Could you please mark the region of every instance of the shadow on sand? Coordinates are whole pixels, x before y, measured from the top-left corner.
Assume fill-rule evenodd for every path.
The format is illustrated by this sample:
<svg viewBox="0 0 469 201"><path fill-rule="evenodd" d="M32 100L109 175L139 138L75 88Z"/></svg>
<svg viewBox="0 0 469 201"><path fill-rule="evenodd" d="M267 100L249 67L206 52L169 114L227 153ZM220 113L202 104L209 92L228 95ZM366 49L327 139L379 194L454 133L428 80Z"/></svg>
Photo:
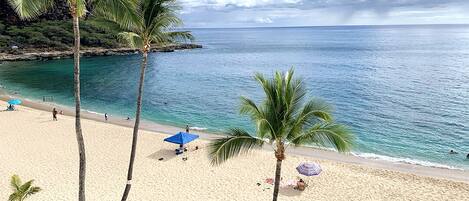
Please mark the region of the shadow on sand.
<svg viewBox="0 0 469 201"><path fill-rule="evenodd" d="M155 160L165 162L163 161L168 161L176 157L178 155L176 155L174 150L164 149L162 149L158 151L151 154L152 155L147 156L147 158L153 159ZM164 158L161 160L159 159Z"/></svg>
<svg viewBox="0 0 469 201"><path fill-rule="evenodd" d="M280 189L279 193L282 195L292 197L296 196L300 196L302 193L302 191L296 190L291 187L287 187L283 188L280 188Z"/></svg>

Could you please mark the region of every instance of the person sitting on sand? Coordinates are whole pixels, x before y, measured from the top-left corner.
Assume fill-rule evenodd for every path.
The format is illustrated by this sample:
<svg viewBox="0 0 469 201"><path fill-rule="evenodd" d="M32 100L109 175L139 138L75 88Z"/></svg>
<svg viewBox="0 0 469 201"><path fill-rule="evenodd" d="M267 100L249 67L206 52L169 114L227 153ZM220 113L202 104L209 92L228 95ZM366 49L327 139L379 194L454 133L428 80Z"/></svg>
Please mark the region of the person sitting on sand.
<svg viewBox="0 0 469 201"><path fill-rule="evenodd" d="M57 112L56 108L53 108L52 115L53 113L53 121L57 121L58 120L57 117L58 112Z"/></svg>
<svg viewBox="0 0 469 201"><path fill-rule="evenodd" d="M450 150L449 154L458 154L458 152L453 151L455 150Z"/></svg>
<svg viewBox="0 0 469 201"><path fill-rule="evenodd" d="M307 186L307 184L303 181L305 180L299 179L297 182L296 187L293 188L300 191L304 191Z"/></svg>
<svg viewBox="0 0 469 201"><path fill-rule="evenodd" d="M126 120L130 120L130 116L129 118L128 116Z"/></svg>

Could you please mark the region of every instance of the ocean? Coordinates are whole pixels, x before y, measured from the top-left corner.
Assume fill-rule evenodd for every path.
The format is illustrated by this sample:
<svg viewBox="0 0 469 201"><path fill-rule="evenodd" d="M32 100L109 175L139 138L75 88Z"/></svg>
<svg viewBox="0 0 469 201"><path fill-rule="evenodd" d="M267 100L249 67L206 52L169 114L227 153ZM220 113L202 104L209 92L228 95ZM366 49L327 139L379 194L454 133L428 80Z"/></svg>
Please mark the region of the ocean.
<svg viewBox="0 0 469 201"><path fill-rule="evenodd" d="M319 97L333 105L335 118L340 122L349 126L358 139L352 153L362 157L446 168L469 169L469 160L464 159L469 152L469 26L459 25L422 25L418 26L354 26L275 28L192 29L197 44L202 44L205 48L167 53L151 53L144 91L143 118L157 123L183 127L187 124L220 133L231 127L241 127L253 131L254 127L247 117L239 115L239 97L243 95L258 101L264 97L259 85L253 80L254 73L259 72L270 76L274 71L294 68L297 76L304 79L310 97ZM140 58L139 54L124 56L90 57L82 58L82 107L87 110L122 117L134 115ZM30 99L42 100L42 96L52 96L57 104L73 106L73 88L72 59L43 61L11 62L0 64L0 84L8 91ZM460 154L447 154L452 148Z"/></svg>

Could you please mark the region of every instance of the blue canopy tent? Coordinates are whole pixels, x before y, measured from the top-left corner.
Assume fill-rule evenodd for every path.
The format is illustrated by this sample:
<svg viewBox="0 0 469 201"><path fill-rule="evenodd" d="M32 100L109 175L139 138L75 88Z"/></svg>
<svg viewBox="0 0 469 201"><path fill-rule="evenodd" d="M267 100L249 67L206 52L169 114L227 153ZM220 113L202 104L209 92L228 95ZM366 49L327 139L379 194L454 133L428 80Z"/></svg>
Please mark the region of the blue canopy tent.
<svg viewBox="0 0 469 201"><path fill-rule="evenodd" d="M18 105L22 103L22 101L18 99L12 99L8 101L8 104L13 105Z"/></svg>
<svg viewBox="0 0 469 201"><path fill-rule="evenodd" d="M183 145L188 143L200 137L197 135L184 132L179 132L179 133L164 139L164 141L180 145L180 149L176 150L176 154L179 154L183 152Z"/></svg>
<svg viewBox="0 0 469 201"><path fill-rule="evenodd" d="M22 103L22 101L18 99L10 99L7 103L10 105L7 107L7 111L11 111L15 110L14 107L14 105L18 105Z"/></svg>
<svg viewBox="0 0 469 201"><path fill-rule="evenodd" d="M183 145L188 143L200 137L197 135L184 132L180 132L174 135L164 139L164 141L176 144Z"/></svg>

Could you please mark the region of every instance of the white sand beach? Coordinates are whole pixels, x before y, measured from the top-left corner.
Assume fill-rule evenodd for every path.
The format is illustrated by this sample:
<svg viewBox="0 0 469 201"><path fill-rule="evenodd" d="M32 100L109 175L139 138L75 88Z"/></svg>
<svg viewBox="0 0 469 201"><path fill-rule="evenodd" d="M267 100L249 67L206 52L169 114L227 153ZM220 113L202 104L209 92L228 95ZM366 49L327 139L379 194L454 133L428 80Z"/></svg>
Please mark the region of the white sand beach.
<svg viewBox="0 0 469 201"><path fill-rule="evenodd" d="M264 179L273 177L275 165L274 154L266 150L258 150L247 156L243 156L216 167L210 165L206 147L208 140L201 139L189 144L189 151L182 156L173 155L176 145L162 142L167 135L155 132L141 131L139 137L133 184L129 199L135 201L174 200L216 200L263 201L271 199L273 187L265 183ZM310 186L303 192L285 188L281 188L279 200L443 200L452 200L456 201L469 200L469 182L464 179L467 171L442 170L435 168L423 168L401 165L387 167L384 163L361 163L348 156L331 161L326 157L310 157L305 154L289 154L283 165L282 173L284 180L293 179L299 176L295 168L300 162L311 161L320 163L323 169L321 175L305 179ZM73 117L60 115L58 121L53 121L50 112L19 106L18 111L8 112L0 112L0 187L0 200L6 200L10 193L9 182L11 175L17 174L24 180L35 179L35 184L44 190L27 200L36 201L52 200L57 201L76 200L78 185L78 156ZM82 120L87 154L87 168L86 189L87 201L107 201L120 200L125 183L131 143L131 129L123 126L91 120ZM319 155L324 152L308 149L312 156ZM7 103L0 101L0 108L6 108ZM202 148L197 151L193 150L196 145ZM407 173L397 170L408 169ZM188 156L187 162L181 159Z"/></svg>

